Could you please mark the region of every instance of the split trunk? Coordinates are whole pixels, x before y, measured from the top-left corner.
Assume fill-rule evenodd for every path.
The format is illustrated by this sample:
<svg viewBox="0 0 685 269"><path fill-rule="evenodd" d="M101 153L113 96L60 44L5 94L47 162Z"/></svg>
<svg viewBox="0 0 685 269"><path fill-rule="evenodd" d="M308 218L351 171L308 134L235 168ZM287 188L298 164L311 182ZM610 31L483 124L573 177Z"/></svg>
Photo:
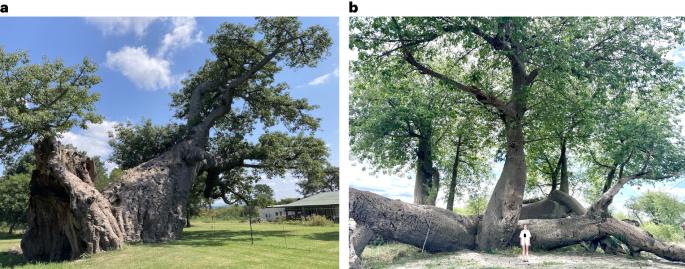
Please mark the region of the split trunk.
<svg viewBox="0 0 685 269"><path fill-rule="evenodd" d="M184 211L190 189L201 165L198 155L202 149L193 144L191 140L186 140L176 145L161 155L125 172L122 181L111 185L101 193L95 189L93 180L97 177L92 160L63 147L55 138L47 138L35 145L34 149L37 162L37 166L32 175L30 186L31 192L28 213L28 227L22 239L21 245L25 257L29 260L54 261L78 258L82 255L120 248L126 242L156 242L177 239L186 223Z"/></svg>

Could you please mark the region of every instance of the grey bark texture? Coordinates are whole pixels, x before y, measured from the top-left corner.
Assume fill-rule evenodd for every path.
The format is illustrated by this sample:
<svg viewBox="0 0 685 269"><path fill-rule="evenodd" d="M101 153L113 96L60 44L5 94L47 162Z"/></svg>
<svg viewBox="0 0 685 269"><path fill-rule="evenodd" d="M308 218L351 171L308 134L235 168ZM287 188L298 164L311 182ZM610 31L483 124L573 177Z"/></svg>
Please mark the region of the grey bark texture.
<svg viewBox="0 0 685 269"><path fill-rule="evenodd" d="M79 258L83 253L96 253L102 251L120 248L124 244L125 235L116 219L112 213L112 208L108 200L96 190L93 181L96 177L93 161L70 150L64 149L53 137L38 143L34 148L37 166L32 175L30 186L30 197L27 215L28 227L21 241L21 246L25 257L29 260L54 261Z"/></svg>
<svg viewBox="0 0 685 269"><path fill-rule="evenodd" d="M160 156L124 172L123 181L109 186L102 194L95 189L93 181L96 177L93 161L61 146L55 139L51 138L38 143L34 148L37 161L37 166L33 173L31 183L31 193L28 214L28 228L22 240L21 244L25 257L29 260L56 261L79 258L84 254L90 254L119 248L126 242L155 242L178 239L186 222L184 207L187 201L190 189L200 167L195 149L189 141L178 144Z"/></svg>
<svg viewBox="0 0 685 269"><path fill-rule="evenodd" d="M477 249L476 237L483 232L481 216L464 217L449 211L431 206L410 204L386 198L369 192L350 189L350 216L355 222L388 239L422 248L429 224L432 228L425 246L429 252L442 252L463 249ZM519 243L518 234L522 228L523 224L527 224L532 233L531 244L536 247L551 249L587 242L599 242L610 236L619 240L628 247L633 254L646 251L666 259L676 261L685 261L685 248L660 242L644 231L629 222L620 221L588 209L584 214L575 214L565 218L549 219L523 219L518 221L513 232L500 239L506 242L506 246ZM602 204L614 194L613 189L590 208L602 208ZM363 246L355 245L350 248L355 249L356 259L360 257L363 250Z"/></svg>
<svg viewBox="0 0 685 269"><path fill-rule="evenodd" d="M477 236L477 243L480 249L494 249L504 247L508 245L508 238L515 231L521 208L525 183L527 179L524 148L524 137L522 123L520 120L511 120L507 125L505 130L506 134L507 148L503 169L491 196L483 218L483 222L480 228L481 232Z"/></svg>

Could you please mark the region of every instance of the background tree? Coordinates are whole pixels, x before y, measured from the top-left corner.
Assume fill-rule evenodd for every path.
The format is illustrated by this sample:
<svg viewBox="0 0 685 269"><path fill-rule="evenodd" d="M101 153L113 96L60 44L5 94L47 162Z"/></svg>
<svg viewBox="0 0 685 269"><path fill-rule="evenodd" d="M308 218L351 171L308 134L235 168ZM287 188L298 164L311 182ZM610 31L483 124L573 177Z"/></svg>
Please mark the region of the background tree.
<svg viewBox="0 0 685 269"><path fill-rule="evenodd" d="M466 143L473 144L484 137L475 138L480 134L475 132L461 132L457 134L454 129L478 130L480 125L473 125L476 121L467 122L468 115L480 113L472 110L457 115L464 106L460 102L471 102L458 92L448 91L444 84L415 73L405 66L391 64L386 65L373 59L353 63L353 80L351 86L350 115L351 152L362 161L368 161L377 170L398 173L404 173L411 169L415 169L414 203L435 205L440 186L440 174L446 175L453 170L454 156L455 149ZM457 143L457 135L464 136L462 142ZM444 163L449 162L448 168L441 166L440 162ZM467 152L466 145L459 152ZM456 183L456 177L451 181Z"/></svg>
<svg viewBox="0 0 685 269"><path fill-rule="evenodd" d="M656 224L665 224L675 226L679 226L683 221L683 214L685 214L685 204L673 196L663 192L655 192L649 191L640 196L634 197L627 202L626 207L632 211L632 215L642 222L650 220Z"/></svg>
<svg viewBox="0 0 685 269"><path fill-rule="evenodd" d="M672 92L677 88L668 85L678 84L681 71L671 62L663 60L665 52L684 42L680 19L666 18L440 18L358 18L351 22L353 36L350 44L359 51L359 62L368 62L373 65L380 61L387 65L406 64L418 72L441 82L453 92L462 92L489 109L498 116L499 120L491 122L502 127L502 144L506 145L503 170L492 194L480 226L477 243L481 249L501 248L508 244L507 240L515 230L522 204L527 174L525 147L527 126L531 121L528 113L541 103L562 101L552 98L559 95L548 94L563 88L549 86L576 80L597 90L601 99L619 95L640 95L661 90ZM439 58L451 60L452 64L434 65Z"/></svg>
<svg viewBox="0 0 685 269"><path fill-rule="evenodd" d="M278 205L288 204L296 201L300 199L297 198L283 198L279 200L275 203Z"/></svg>
<svg viewBox="0 0 685 269"><path fill-rule="evenodd" d="M299 188L298 192L299 192L305 197L306 197L323 192L329 192L338 191L340 186L339 177L339 169L340 168L328 165L322 173L315 174L306 176L307 178L297 183Z"/></svg>
<svg viewBox="0 0 685 269"><path fill-rule="evenodd" d="M61 59L50 61L46 58L40 63L31 63L27 53L21 51L12 53L0 48L0 118L0 156L6 163L11 160L26 146L37 142L42 139L53 137L74 127L78 126L85 129L88 123L97 123L101 122L101 117L94 112L94 104L99 98L99 94L90 92L90 88L99 83L101 79L95 75L96 66L86 57L80 65L66 66Z"/></svg>
<svg viewBox="0 0 685 269"><path fill-rule="evenodd" d="M29 190L30 174L15 174L13 175L5 175L0 181L0 222L5 223L8 227L8 233L11 235L16 227L26 223L26 213L29 196Z"/></svg>

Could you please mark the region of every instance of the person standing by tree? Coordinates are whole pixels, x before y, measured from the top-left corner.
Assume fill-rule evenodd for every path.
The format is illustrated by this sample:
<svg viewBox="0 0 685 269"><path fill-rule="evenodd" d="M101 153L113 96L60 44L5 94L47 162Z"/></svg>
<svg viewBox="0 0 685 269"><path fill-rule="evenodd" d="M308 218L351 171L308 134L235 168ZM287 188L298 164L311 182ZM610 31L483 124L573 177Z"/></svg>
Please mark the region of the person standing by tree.
<svg viewBox="0 0 685 269"><path fill-rule="evenodd" d="M522 249L522 253L523 259L524 262L528 262L528 260L530 241L531 235L529 230L528 229L527 224L524 224L524 227L519 236Z"/></svg>

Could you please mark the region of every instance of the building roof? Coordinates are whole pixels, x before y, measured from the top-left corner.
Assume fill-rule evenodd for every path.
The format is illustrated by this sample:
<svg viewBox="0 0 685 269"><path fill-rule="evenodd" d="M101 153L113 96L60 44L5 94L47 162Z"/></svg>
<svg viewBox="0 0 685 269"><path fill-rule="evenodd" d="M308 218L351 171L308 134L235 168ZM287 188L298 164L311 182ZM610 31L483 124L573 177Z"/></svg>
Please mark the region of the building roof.
<svg viewBox="0 0 685 269"><path fill-rule="evenodd" d="M308 206L331 205L339 205L339 191L334 192L327 192L321 193L305 198L296 201L289 204L281 205L276 205L272 207L297 207Z"/></svg>

